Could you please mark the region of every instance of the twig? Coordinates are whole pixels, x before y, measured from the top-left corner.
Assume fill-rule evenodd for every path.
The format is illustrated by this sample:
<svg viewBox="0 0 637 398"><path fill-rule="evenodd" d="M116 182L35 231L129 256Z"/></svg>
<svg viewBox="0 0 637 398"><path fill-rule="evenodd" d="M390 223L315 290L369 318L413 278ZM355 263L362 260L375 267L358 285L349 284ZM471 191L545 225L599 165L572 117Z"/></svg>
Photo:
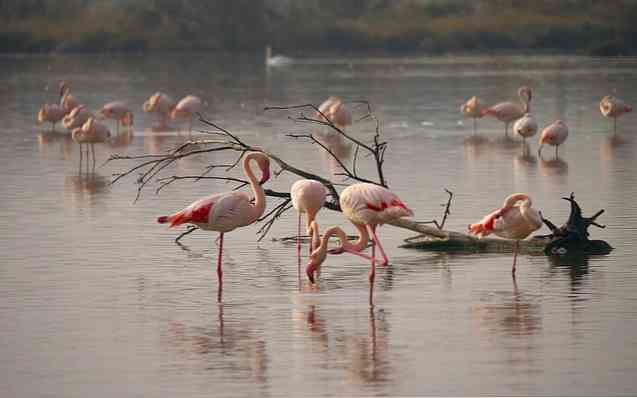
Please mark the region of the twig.
<svg viewBox="0 0 637 398"><path fill-rule="evenodd" d="M450 213L450 208L453 196L453 192L445 188L444 189L449 196L448 200L445 206L445 203L440 205L445 207L442 220L439 224L437 220L434 220L423 222L417 222L417 224L433 224L440 230L442 230L446 221L448 216L452 213Z"/></svg>
<svg viewBox="0 0 637 398"><path fill-rule="evenodd" d="M199 229L197 226L191 225L189 225L187 230L176 237L174 241L175 243L180 244L180 240L184 237Z"/></svg>

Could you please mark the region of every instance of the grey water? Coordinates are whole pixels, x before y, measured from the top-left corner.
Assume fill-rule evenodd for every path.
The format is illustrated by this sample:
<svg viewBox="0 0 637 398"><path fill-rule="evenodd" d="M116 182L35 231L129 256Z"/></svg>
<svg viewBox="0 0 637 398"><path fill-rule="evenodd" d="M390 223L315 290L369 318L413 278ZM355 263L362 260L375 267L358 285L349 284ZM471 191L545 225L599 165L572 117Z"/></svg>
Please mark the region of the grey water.
<svg viewBox="0 0 637 398"><path fill-rule="evenodd" d="M7 56L0 59L0 224L0 325L0 389L2 397L295 396L452 395L633 395L637 394L637 235L636 114L619 119L617 136L612 135L612 121L602 117L597 104L604 95L614 94L633 104L637 103L637 59L532 56L454 57L309 56L283 68L265 68L260 56L186 53L169 55ZM233 185L217 181L178 181L155 193L159 183L149 183L135 203L138 173L111 185L112 177L138 163L124 160L102 164L111 155L160 154L192 138L211 138L195 132L190 138L180 123L170 130L155 131L152 118L142 112L142 103L157 90L179 97L194 93L205 100L203 115L249 143L272 150L291 163L343 183L333 162L318 147L285 134L310 132L314 126L289 119L307 111L263 111L263 107L321 102L333 94L348 101L356 120L347 132L370 143L376 127L370 119L359 120L367 109L354 100L369 100L387 145L384 169L390 186L422 221L441 219L447 189L455 192L446 228L462 232L513 192L528 192L545 217L560 225L569 215L569 204L560 198L574 192L586 216L605 208L599 220L606 229L590 228L592 238L607 240L615 249L608 255L564 259L524 255L519 257L517 283L510 278L511 254L425 252L398 248L413 233L385 225L379 231L392 265L378 269L374 309L367 306L367 262L355 256L330 256L324 265L318 289L298 283L295 244L272 239L295 235L297 215L290 211L278 220L264 240L257 242L257 225L228 233L224 243L224 303L216 303L216 234L198 231L184 238L180 247L172 241L182 231L155 224L156 217L178 210L200 196L231 189ZM79 163L79 148L60 125L55 132L34 123L40 105L57 100L57 84L62 78L71 82L74 96L93 110L112 100L126 101L136 113L134 131L117 133L109 143L96 145L97 167ZM459 115L460 104L475 94L488 103L515 99L518 86L525 84L534 89L532 110L542 127L559 118L568 124L571 134L555 159L552 147L537 156L537 135L529 141L530 151L502 139L504 125L492 119L479 119L475 138L471 122ZM235 154L215 153L180 160L160 176L199 175L209 163L232 163ZM318 216L322 228L338 224L351 233L355 231L341 214L324 209ZM286 192L296 177L284 173L268 182L269 188ZM358 156L358 171L376 179L370 157ZM269 198L269 209L281 202ZM240 168L229 174L242 177Z"/></svg>

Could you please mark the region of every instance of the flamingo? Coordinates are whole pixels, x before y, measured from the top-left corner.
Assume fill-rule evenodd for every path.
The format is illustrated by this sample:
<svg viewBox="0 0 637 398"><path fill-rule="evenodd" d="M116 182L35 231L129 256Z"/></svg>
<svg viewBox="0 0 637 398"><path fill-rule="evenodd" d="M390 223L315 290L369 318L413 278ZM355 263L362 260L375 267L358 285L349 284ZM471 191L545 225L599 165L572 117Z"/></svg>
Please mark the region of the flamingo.
<svg viewBox="0 0 637 398"><path fill-rule="evenodd" d="M104 105L98 112L102 117L116 120L117 126L117 131L119 134L120 123L126 127L132 126L133 122L133 115L130 109L124 102L118 101L113 101Z"/></svg>
<svg viewBox="0 0 637 398"><path fill-rule="evenodd" d="M539 143L538 156L541 156L541 151L544 144L555 146L555 155L557 158L558 152L558 147L567 139L569 132L568 128L564 122L560 120L558 120L543 129L541 134Z"/></svg>
<svg viewBox="0 0 637 398"><path fill-rule="evenodd" d="M64 127L72 131L74 129L82 126L90 118L95 116L83 105L77 106L70 112L65 115L62 121Z"/></svg>
<svg viewBox="0 0 637 398"><path fill-rule="evenodd" d="M341 130L344 130L348 126L352 124L352 115L339 97L331 96L319 106L319 112L316 112L315 116L318 120L327 121L325 118L329 119L335 126Z"/></svg>
<svg viewBox="0 0 637 398"><path fill-rule="evenodd" d="M51 130L55 130L55 124L63 119L65 113L63 108L56 104L45 104L39 111L37 117L37 123L40 124L47 122L51 123Z"/></svg>
<svg viewBox="0 0 637 398"><path fill-rule="evenodd" d="M360 252L367 247L369 240L369 235L365 226L361 224L354 224L359 231L359 238L355 244L350 243L346 233L339 227L335 226L327 229L321 238L317 222L313 220L308 227L307 232L312 238L313 244L309 262L306 268L306 273L311 283L314 284L316 280L320 275L321 265L326 260L327 253L334 254L339 254L343 252L348 252L365 258L371 261L371 257ZM340 246L335 249L329 250L327 248L329 240L332 236L336 236L340 242Z"/></svg>
<svg viewBox="0 0 637 398"><path fill-rule="evenodd" d="M515 277L517 255L519 247L519 241L524 239L533 232L541 228L542 224L542 218L540 213L531 207L532 203L531 199L527 194L519 193L510 195L506 198L502 207L493 211L485 216L479 223L469 225L469 229L470 233L483 237L493 233L497 236L508 239L515 239L512 272L513 277Z"/></svg>
<svg viewBox="0 0 637 398"><path fill-rule="evenodd" d="M518 93L521 103L519 104L510 101L499 103L488 108L482 110L482 116L492 116L505 123L505 137L508 137L508 127L510 123L520 118L530 111L530 104L532 97L532 91L528 86L523 86L518 89Z"/></svg>
<svg viewBox="0 0 637 398"><path fill-rule="evenodd" d="M521 118L516 121L513 128L513 131L522 137L525 143L527 138L531 137L537 133L538 128L537 123L535 119L531 114L527 113Z"/></svg>
<svg viewBox="0 0 637 398"><path fill-rule="evenodd" d="M299 268L299 276L300 274L300 257L301 243L300 239L301 231L301 223L302 213L307 213L307 224L308 228L315 219L318 212L324 205L327 192L323 184L315 180L305 179L294 182L291 188L290 193L293 206L298 213L297 253ZM310 235L311 241L309 249L310 253L315 249L313 235Z"/></svg>
<svg viewBox="0 0 637 398"><path fill-rule="evenodd" d="M60 93L59 92L60 98L60 105L64 110L66 114L70 113L74 108L80 105L79 103L70 92L70 84L65 81L61 81L59 85Z"/></svg>
<svg viewBox="0 0 637 398"><path fill-rule="evenodd" d="M624 103L621 99L611 96L605 96L600 102L600 110L603 116L609 118L613 118L614 128L614 134L616 134L616 130L617 118L621 116L625 113L632 112L632 106Z"/></svg>
<svg viewBox="0 0 637 398"><path fill-rule="evenodd" d="M413 216L413 212L393 193L386 188L370 183L357 183L348 187L341 193L339 202L344 215L358 228L362 226L366 227L373 240L371 263L371 267L368 279L370 284L369 299L370 306L373 305L373 290L376 264L375 253L375 246L379 247L383 259L380 264L385 267L389 262L376 233L377 226L407 216ZM356 252L350 247L346 247L341 239L341 251ZM311 273L313 267L309 267L308 277Z"/></svg>
<svg viewBox="0 0 637 398"><path fill-rule="evenodd" d="M93 165L95 165L95 155L94 144L106 142L110 137L110 132L107 126L97 121L92 116L80 127L74 128L72 132L71 137L75 142L79 144L80 152L80 165L82 161L82 144L89 144L91 149L93 160ZM87 149L87 160L89 156L88 147Z"/></svg>
<svg viewBox="0 0 637 398"><path fill-rule="evenodd" d="M171 119L184 118L189 118L189 132L193 131L192 130L192 119L200 110L202 105L202 101L198 96L188 95L179 101L173 109L171 113Z"/></svg>
<svg viewBox="0 0 637 398"><path fill-rule="evenodd" d="M482 112L485 108L481 100L478 97L474 96L468 100L463 104L461 106L461 113L466 117L472 118L473 122L473 134L475 135L476 131L476 127L477 119L484 116Z"/></svg>
<svg viewBox="0 0 637 398"><path fill-rule="evenodd" d="M221 302L222 288L223 284L222 259L223 242L224 234L237 228L247 226L255 222L264 212L266 203L264 191L261 185L270 179L269 158L261 152L251 152L243 160L244 173L249 180L255 198L254 202L246 193L234 191L211 195L197 200L182 210L168 216L161 216L156 221L161 224L170 223L170 227L188 223L193 224L204 230L215 231L219 232L219 245L217 261L218 291L218 301ZM250 166L252 160L256 161L262 173L261 181L257 181L256 177Z"/></svg>
<svg viewBox="0 0 637 398"><path fill-rule="evenodd" d="M162 127L166 125L172 111L176 104L173 98L161 92L158 92L153 95L143 104L143 108L144 112L151 113L156 113L159 118L159 122Z"/></svg>

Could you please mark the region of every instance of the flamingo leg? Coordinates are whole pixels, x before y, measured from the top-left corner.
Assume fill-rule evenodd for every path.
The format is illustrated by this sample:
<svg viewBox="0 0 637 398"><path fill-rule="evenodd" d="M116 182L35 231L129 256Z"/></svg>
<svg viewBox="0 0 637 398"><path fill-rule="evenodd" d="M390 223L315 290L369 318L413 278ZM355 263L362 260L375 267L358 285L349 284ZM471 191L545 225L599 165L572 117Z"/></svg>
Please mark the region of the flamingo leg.
<svg viewBox="0 0 637 398"><path fill-rule="evenodd" d="M219 245L217 261L217 265L218 287L218 291L217 302L221 302L222 298L223 282L222 259L223 245L223 241L224 233L220 233L219 238Z"/></svg>
<svg viewBox="0 0 637 398"><path fill-rule="evenodd" d="M373 293L375 277L376 266L375 253L375 247L376 243L375 240L372 240L372 251L371 266L370 271L368 277L370 287L369 288L369 306L373 308ZM372 231L372 227L368 225L368 229Z"/></svg>
<svg viewBox="0 0 637 398"><path fill-rule="evenodd" d="M614 135L616 135L616 128L617 122L617 118L613 118L614 124Z"/></svg>
<svg viewBox="0 0 637 398"><path fill-rule="evenodd" d="M300 277L301 267L301 214L299 211L298 218L297 240L297 261L298 277L300 281L301 275ZM310 245L310 252L311 250L311 243Z"/></svg>
<svg viewBox="0 0 637 398"><path fill-rule="evenodd" d="M374 242L375 245L377 245L380 252L383 258L382 263L381 261L381 266L385 267L389 262L389 260L385 253L383 248L376 234L376 226L372 226L374 227L370 227L372 235Z"/></svg>
<svg viewBox="0 0 637 398"><path fill-rule="evenodd" d="M514 246L513 267L512 265L512 275L515 279L516 270L516 267L517 257L519 246L519 241L516 240Z"/></svg>
<svg viewBox="0 0 637 398"><path fill-rule="evenodd" d="M80 174L82 169L83 155L83 150L81 142L79 145L80 157L79 166L80 172Z"/></svg>
<svg viewBox="0 0 637 398"><path fill-rule="evenodd" d="M476 133L476 126L477 122L476 118L472 118L473 120L473 135L477 134Z"/></svg>
<svg viewBox="0 0 637 398"><path fill-rule="evenodd" d="M92 156L93 161L92 164L92 170L93 174L95 172L95 168L96 162L95 153L94 144L92 143L90 144Z"/></svg>
<svg viewBox="0 0 637 398"><path fill-rule="evenodd" d="M559 157L558 156L558 149L559 145L555 147L555 158Z"/></svg>
<svg viewBox="0 0 637 398"><path fill-rule="evenodd" d="M509 124L507 121L505 124L505 137L508 137L508 128Z"/></svg>

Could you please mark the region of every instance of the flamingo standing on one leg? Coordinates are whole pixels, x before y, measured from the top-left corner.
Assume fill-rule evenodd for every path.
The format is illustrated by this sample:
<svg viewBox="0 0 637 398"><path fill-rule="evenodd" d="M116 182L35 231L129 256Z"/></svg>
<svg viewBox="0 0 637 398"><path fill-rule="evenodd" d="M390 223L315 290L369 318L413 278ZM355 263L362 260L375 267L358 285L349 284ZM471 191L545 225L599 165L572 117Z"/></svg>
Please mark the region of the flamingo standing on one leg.
<svg viewBox="0 0 637 398"><path fill-rule="evenodd" d="M314 221L317 213L324 205L327 192L323 184L317 181L308 179L302 179L294 183L290 189L290 193L293 206L298 213L297 251L298 265L299 272L298 273L300 279L300 266L301 256L300 258L301 244L300 238L301 232L301 219L302 213L307 213L307 228ZM310 253L315 249L314 244L314 237L310 234L310 244L309 249Z"/></svg>
<svg viewBox="0 0 637 398"><path fill-rule="evenodd" d="M558 120L543 129L541 134L539 143L538 156L541 156L541 151L544 144L555 146L555 156L557 159L558 153L558 147L567 139L569 132L568 128L565 123L560 120Z"/></svg>
<svg viewBox="0 0 637 398"><path fill-rule="evenodd" d="M612 96L605 96L600 102L600 110L603 116L613 119L614 135L616 132L617 118L621 116L625 113L632 112L632 107L620 99Z"/></svg>
<svg viewBox="0 0 637 398"><path fill-rule="evenodd" d="M55 130L55 124L64 118L65 113L64 109L60 106L56 104L45 104L39 111L37 117L37 123L40 124L47 122L51 123L51 130Z"/></svg>
<svg viewBox="0 0 637 398"><path fill-rule="evenodd" d="M483 117L484 104L482 102L478 97L474 96L461 105L461 113L466 117L470 117L473 121L473 134L476 135L476 129L477 119Z"/></svg>
<svg viewBox="0 0 637 398"><path fill-rule="evenodd" d="M218 291L218 301L221 302L223 281L222 262L223 238L225 233L240 227L248 226L256 221L264 212L266 203L264 191L261 185L270 178L269 157L259 152L251 152L243 159L243 166L244 172L250 183L254 196L254 202L250 196L243 192L232 191L213 195L199 199L180 211L172 215L159 217L156 222L163 223L170 223L170 227L187 223L193 224L204 230L215 231L219 232L219 245L217 261ZM255 160L262 173L261 181L258 181L250 165L251 160Z"/></svg>
<svg viewBox="0 0 637 398"><path fill-rule="evenodd" d="M173 109L171 113L171 119L186 118L189 120L189 132L193 131L192 130L192 120L195 115L200 111L202 105L202 101L198 96L188 95L179 101Z"/></svg>
<svg viewBox="0 0 637 398"><path fill-rule="evenodd" d="M389 261L384 251L376 233L377 226L407 216L413 216L413 212L403 204L399 197L387 189L381 186L369 183L357 183L346 188L340 195L340 206L344 214L355 226L362 225L367 228L373 240L371 266L369 277L370 288L369 295L369 303L373 306L373 291L375 276L376 261L375 256L375 247L377 245L383 258L381 265L386 266ZM349 251L345 247L342 250Z"/></svg>
<svg viewBox="0 0 637 398"><path fill-rule="evenodd" d="M128 106L124 102L118 101L113 101L106 104L97 112L103 116L102 117L116 120L117 126L117 133L119 133L120 128L120 124L125 127L129 127L133 125L133 116L132 112Z"/></svg>
<svg viewBox="0 0 637 398"><path fill-rule="evenodd" d="M525 114L530 112L530 104L532 97L532 91L528 86L523 86L518 89L518 95L520 99L520 104L509 101L499 103L483 110L482 113L483 116L492 116L505 123L505 137L508 137L508 128L509 124L525 115Z"/></svg>
<svg viewBox="0 0 637 398"><path fill-rule="evenodd" d="M151 113L157 113L159 120L159 127L165 127L170 117L172 111L176 104L173 98L161 92L158 92L153 95L143 104L143 108L144 112Z"/></svg>
<svg viewBox="0 0 637 398"><path fill-rule="evenodd" d="M513 128L514 132L519 135L523 138L523 142L526 143L526 138L531 137L537 133L538 127L537 123L535 119L531 114L527 113L521 118L516 121Z"/></svg>
<svg viewBox="0 0 637 398"><path fill-rule="evenodd" d="M517 253L519 248L519 241L525 238L542 226L542 218L540 213L531 207L532 205L531 199L528 195L520 193L510 195L506 198L502 207L493 211L487 215L478 223L469 225L469 229L470 233L483 237L493 233L500 237L515 240L512 274L515 278Z"/></svg>

